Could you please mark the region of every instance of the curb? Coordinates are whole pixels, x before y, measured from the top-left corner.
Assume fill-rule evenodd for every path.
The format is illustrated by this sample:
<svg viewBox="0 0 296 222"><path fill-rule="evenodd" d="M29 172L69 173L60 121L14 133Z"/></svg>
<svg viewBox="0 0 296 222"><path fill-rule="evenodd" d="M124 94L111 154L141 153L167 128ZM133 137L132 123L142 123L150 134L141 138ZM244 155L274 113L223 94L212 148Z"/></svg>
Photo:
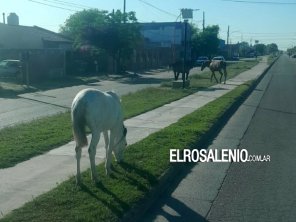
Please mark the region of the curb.
<svg viewBox="0 0 296 222"><path fill-rule="evenodd" d="M166 191L176 178L179 175L192 167L194 164L190 163L181 165L177 163L170 167L160 176L158 184L149 191L146 196L142 199L136 204L119 220L124 222L131 221L140 221L142 216L152 205L161 195L162 193ZM257 77L247 91L242 94L223 114L221 117L221 121L214 123L210 130L204 134L200 140L196 145L196 147L203 147L211 142L231 117L237 110L240 106L248 97L253 91L266 74L278 59L280 57L277 57L262 73L259 77Z"/></svg>

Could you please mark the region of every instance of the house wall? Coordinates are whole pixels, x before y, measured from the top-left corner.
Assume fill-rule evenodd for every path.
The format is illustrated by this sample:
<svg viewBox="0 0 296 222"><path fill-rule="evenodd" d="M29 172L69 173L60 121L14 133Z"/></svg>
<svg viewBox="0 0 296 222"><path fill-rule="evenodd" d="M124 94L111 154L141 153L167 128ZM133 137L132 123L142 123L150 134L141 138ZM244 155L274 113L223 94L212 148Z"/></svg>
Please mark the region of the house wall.
<svg viewBox="0 0 296 222"><path fill-rule="evenodd" d="M43 81L47 79L55 78L63 76L65 73L65 51L61 50L22 50L10 49L8 50L0 49L0 60L8 59L12 59L21 60L23 65L23 73L25 74L27 69L28 70L30 82L34 82ZM28 66L28 68L25 67ZM29 55L27 56L24 55Z"/></svg>
<svg viewBox="0 0 296 222"><path fill-rule="evenodd" d="M31 81L35 82L36 81L42 81L46 79L50 79L57 78L61 77L65 75L65 52L61 50L39 50L37 51L33 51L30 55L28 61L29 70L30 76Z"/></svg>

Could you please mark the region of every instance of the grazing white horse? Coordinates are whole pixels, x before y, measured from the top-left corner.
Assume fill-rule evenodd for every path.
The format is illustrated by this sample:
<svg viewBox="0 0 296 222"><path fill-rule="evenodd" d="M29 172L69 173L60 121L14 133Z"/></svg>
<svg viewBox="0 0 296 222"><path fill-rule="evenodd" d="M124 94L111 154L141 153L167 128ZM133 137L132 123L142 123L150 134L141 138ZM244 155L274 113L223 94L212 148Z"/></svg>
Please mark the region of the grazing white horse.
<svg viewBox="0 0 296 222"><path fill-rule="evenodd" d="M212 80L213 76L218 84L218 81L215 75L215 71L217 71L219 72L221 76L220 77L220 84L223 76L224 74L224 85L226 82L227 75L226 66L226 62L224 61L217 60L213 60L211 61L207 61L203 63L201 67L201 71L206 67L207 67L211 70L212 74L211 77L211 82ZM223 73L222 71L223 69Z"/></svg>
<svg viewBox="0 0 296 222"><path fill-rule="evenodd" d="M111 170L110 169L112 158L112 152L113 152L117 161L120 162L123 158L123 149L127 146L126 138L127 130L123 123L123 114L119 97L113 92L104 92L94 89L86 89L79 92L75 97L72 103L71 114L74 138L76 143L75 152L76 150L77 168L76 182L78 185L81 181L80 168L81 148L88 145L85 129L86 126L90 129L92 136L90 144L88 149L90 161L92 179L96 182L99 182L97 174L95 170L95 162L96 148L99 141L101 132L103 132L104 138L105 140L106 156L105 166L106 174L109 175ZM110 140L109 138L108 131L110 131Z"/></svg>

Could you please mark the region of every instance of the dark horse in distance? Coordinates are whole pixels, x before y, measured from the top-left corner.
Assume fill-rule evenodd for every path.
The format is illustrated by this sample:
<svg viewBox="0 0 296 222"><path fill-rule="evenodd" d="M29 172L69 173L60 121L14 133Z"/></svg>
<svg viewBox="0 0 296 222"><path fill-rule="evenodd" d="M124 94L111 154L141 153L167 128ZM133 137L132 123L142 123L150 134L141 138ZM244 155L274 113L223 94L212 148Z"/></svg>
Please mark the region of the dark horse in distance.
<svg viewBox="0 0 296 222"><path fill-rule="evenodd" d="M194 67L194 63L191 61L185 61L185 64L183 64L183 61L177 61L171 64L170 65L170 66L172 69L174 73L174 76L175 80L178 80L180 72L181 73L183 74L186 75L185 79L188 80L188 76L191 68L192 69Z"/></svg>

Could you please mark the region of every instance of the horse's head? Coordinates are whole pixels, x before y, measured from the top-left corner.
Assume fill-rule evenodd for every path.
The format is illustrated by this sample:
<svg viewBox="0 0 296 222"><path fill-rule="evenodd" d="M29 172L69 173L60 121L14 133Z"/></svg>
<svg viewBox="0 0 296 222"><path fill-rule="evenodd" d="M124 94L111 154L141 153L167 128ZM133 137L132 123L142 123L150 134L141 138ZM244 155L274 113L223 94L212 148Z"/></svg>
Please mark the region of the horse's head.
<svg viewBox="0 0 296 222"><path fill-rule="evenodd" d="M117 141L113 151L117 162L121 162L123 159L123 153L124 149L127 145L126 137L127 133L127 130L124 124L121 130L120 129L118 135L116 135L116 141Z"/></svg>
<svg viewBox="0 0 296 222"><path fill-rule="evenodd" d="M203 62L201 67L201 71L203 71L204 68L209 67L211 61L207 61Z"/></svg>

